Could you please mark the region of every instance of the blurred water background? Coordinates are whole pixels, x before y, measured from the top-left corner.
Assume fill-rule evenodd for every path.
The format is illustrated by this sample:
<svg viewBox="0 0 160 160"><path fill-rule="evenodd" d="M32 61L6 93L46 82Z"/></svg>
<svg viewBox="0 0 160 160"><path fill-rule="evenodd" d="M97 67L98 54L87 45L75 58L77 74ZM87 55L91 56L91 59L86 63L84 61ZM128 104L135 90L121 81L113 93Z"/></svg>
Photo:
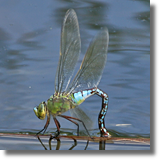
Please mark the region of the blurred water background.
<svg viewBox="0 0 160 160"><path fill-rule="evenodd" d="M150 0L125 0L121 1L115 0L74 0L70 1L66 0L49 0L45 1L31 0L14 0L10 1L2 0L0 2L0 95L0 133L35 133L44 127L45 121L40 121L35 115L33 111L33 107L37 106L40 102L45 101L54 93L54 79L58 63L60 44L60 34L62 22L66 11L70 8L73 8L77 14L79 22L82 45L81 55L77 64L77 70L91 40L103 26L108 27L110 38L107 63L103 73L99 88L105 91L109 97L109 108L106 117L106 126L111 134L117 136L150 137ZM99 136L98 124L97 120L101 105L101 98L95 95L87 99L80 107L93 121L93 125L89 132L94 136ZM63 133L76 133L76 126L63 119L59 119ZM47 132L54 132L56 128L52 120ZM70 114L68 111L66 114Z"/></svg>

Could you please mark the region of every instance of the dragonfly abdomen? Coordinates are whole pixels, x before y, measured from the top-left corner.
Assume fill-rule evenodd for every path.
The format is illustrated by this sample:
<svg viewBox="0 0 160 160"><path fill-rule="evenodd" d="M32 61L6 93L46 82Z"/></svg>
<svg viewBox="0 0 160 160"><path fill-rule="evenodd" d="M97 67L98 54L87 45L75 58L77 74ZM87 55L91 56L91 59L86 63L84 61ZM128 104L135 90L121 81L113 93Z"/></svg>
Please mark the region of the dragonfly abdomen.
<svg viewBox="0 0 160 160"><path fill-rule="evenodd" d="M72 100L74 104L79 105L83 102L84 102L84 100L92 95L92 89L88 89L88 90L81 91L74 93L73 93L71 97L72 97Z"/></svg>
<svg viewBox="0 0 160 160"><path fill-rule="evenodd" d="M107 113L108 105L108 95L104 92L96 87L95 88L89 89L83 91L77 92L72 94L72 98L73 102L77 105L81 104L85 99L95 94L96 94L102 98L102 106L101 110L99 114L98 120L99 128L101 132L101 135L104 136L108 137L110 136L105 127L105 121L104 121L106 113Z"/></svg>

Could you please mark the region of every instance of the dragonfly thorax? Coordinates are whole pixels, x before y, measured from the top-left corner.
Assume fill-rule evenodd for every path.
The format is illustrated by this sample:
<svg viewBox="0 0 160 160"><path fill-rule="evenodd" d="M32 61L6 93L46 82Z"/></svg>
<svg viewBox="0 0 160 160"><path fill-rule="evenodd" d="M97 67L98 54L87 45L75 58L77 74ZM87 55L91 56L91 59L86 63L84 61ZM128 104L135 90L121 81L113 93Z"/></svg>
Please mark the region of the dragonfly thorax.
<svg viewBox="0 0 160 160"><path fill-rule="evenodd" d="M47 103L46 103L48 111L54 116L54 117L63 113L69 110L70 109L75 108L75 104L74 106L72 99L66 96L51 96L47 101Z"/></svg>

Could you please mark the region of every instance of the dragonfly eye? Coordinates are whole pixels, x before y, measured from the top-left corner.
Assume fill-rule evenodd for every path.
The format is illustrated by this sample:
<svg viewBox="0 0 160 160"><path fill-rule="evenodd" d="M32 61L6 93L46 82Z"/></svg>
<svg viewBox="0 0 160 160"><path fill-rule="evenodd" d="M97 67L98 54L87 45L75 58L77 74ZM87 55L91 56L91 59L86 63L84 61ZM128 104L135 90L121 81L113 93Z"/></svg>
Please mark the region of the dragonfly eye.
<svg viewBox="0 0 160 160"><path fill-rule="evenodd" d="M40 106L38 106L33 109L37 117L42 120L45 119L46 113L46 106L45 102L43 102L38 105Z"/></svg>

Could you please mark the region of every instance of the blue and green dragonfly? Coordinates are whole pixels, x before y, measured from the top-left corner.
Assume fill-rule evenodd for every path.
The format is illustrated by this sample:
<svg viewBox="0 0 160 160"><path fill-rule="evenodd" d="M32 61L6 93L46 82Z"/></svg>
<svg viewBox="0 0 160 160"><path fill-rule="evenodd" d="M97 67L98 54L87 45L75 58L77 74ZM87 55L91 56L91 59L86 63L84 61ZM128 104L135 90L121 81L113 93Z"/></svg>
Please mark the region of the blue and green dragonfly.
<svg viewBox="0 0 160 160"><path fill-rule="evenodd" d="M87 98L95 94L102 98L102 106L101 110L99 114L98 121L100 132L102 137L109 137L110 135L105 127L105 117L108 107L108 95L97 87L100 81L104 67L106 62L109 39L109 34L107 28L102 29L95 38L91 42L79 69L76 75L72 81L71 80L75 66L79 56L81 47L81 43L79 27L77 16L73 9L69 9L66 13L64 19L61 32L61 36L60 57L55 79L55 91L54 95L51 95L49 99L45 102L41 102L38 106L34 108L34 112L39 119L44 120L47 114L47 120L44 128L36 134L43 132L44 134L50 122L50 117L52 116L56 125L57 129L55 137L57 137L60 133L60 124L56 118L58 116L62 117L72 122L77 125L77 135L79 135L79 124L75 120L81 122L85 128L89 136L90 135L83 121L77 118L68 116L62 114L67 111L74 108L82 103Z"/></svg>

